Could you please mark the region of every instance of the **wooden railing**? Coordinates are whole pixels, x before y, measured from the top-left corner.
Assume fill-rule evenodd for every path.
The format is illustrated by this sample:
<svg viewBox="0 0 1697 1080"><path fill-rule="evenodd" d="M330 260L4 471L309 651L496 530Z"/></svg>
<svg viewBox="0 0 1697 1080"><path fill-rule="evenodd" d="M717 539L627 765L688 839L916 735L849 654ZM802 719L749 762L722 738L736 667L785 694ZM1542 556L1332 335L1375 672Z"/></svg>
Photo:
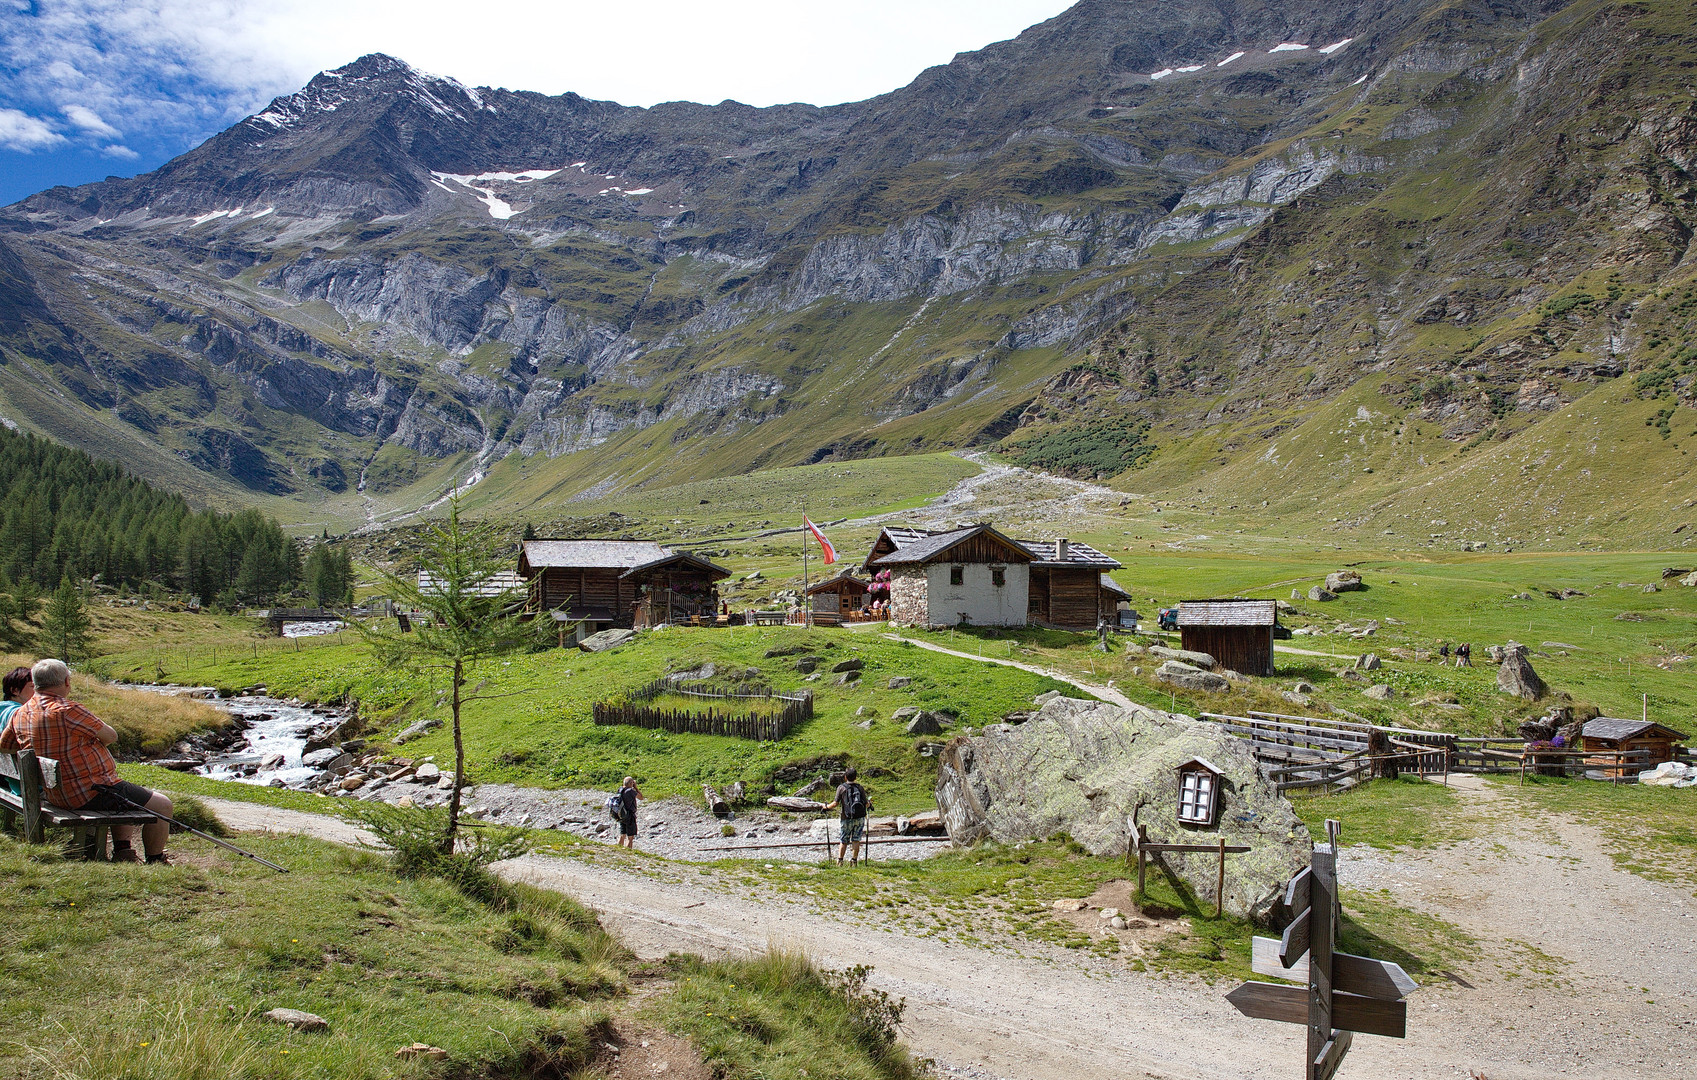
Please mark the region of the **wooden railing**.
<svg viewBox="0 0 1697 1080"><path fill-rule="evenodd" d="M786 737L795 726L814 717L813 695L806 691L794 694L784 694L766 690L742 693L729 690L688 688L661 677L631 693L629 702L597 702L592 707L592 721L598 725L628 725L677 733L722 735L764 741L775 741ZM687 710L658 708L647 703L667 692L708 700L777 702L776 709L738 711L730 709Z"/></svg>

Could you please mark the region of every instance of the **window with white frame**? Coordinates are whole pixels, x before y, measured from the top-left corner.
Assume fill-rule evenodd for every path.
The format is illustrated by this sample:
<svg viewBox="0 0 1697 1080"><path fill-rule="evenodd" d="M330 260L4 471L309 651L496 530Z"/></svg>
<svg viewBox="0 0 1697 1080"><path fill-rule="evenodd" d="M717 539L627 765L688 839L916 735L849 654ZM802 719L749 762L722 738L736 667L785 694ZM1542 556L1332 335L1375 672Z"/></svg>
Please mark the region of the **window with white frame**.
<svg viewBox="0 0 1697 1080"><path fill-rule="evenodd" d="M1202 769L1191 769L1181 773L1178 804L1178 819L1185 824L1208 825L1213 823L1215 810L1216 777L1212 773Z"/></svg>

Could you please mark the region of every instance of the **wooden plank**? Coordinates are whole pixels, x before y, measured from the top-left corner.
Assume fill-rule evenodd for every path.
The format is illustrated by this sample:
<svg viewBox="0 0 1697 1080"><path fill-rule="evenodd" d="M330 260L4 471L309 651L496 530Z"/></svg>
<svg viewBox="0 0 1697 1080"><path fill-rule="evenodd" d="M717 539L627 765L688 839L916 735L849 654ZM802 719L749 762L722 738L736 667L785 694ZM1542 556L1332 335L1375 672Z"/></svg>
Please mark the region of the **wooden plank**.
<svg viewBox="0 0 1697 1080"><path fill-rule="evenodd" d="M1313 1063L1312 1073L1314 1080L1330 1080L1336 1073L1352 1042L1352 1033L1347 1030L1333 1032L1319 1055Z"/></svg>
<svg viewBox="0 0 1697 1080"><path fill-rule="evenodd" d="M1298 1024L1308 1023L1309 994L1303 987L1261 982L1245 982L1225 996L1246 1017ZM1382 1001L1336 992L1333 996L1333 1021L1336 1029L1397 1038L1406 1038L1406 1003L1402 1001Z"/></svg>
<svg viewBox="0 0 1697 1080"><path fill-rule="evenodd" d="M1316 845L1311 855L1310 904L1307 917L1309 959L1307 1053L1309 1080L1313 1080L1313 1063L1320 1055L1334 1027L1345 1026L1335 1014L1332 960L1335 943L1335 845ZM1281 958L1288 967L1297 957L1299 951L1282 950ZM1337 825L1328 819L1326 825L1329 838Z"/></svg>
<svg viewBox="0 0 1697 1080"><path fill-rule="evenodd" d="M1335 951L1333 955L1333 980L1336 991L1383 1000L1400 1000L1418 988L1418 984L1397 964ZM1306 984L1308 977L1308 961L1305 955L1287 966L1280 962L1281 941L1267 937L1257 936L1252 939L1252 970L1257 974Z"/></svg>
<svg viewBox="0 0 1697 1080"><path fill-rule="evenodd" d="M1313 911L1311 907L1305 907L1296 916L1283 933L1279 948L1279 958L1281 966L1287 968L1293 967L1297 960L1310 951L1311 943L1311 927Z"/></svg>
<svg viewBox="0 0 1697 1080"><path fill-rule="evenodd" d="M1311 868L1304 867L1287 882L1284 897L1285 906L1294 911L1300 911L1309 907Z"/></svg>
<svg viewBox="0 0 1697 1080"><path fill-rule="evenodd" d="M1144 851L1155 852L1205 853L1213 854L1221 850L1220 845L1176 844L1145 843L1141 845ZM1245 853L1252 850L1249 846L1235 845L1224 846L1225 853Z"/></svg>

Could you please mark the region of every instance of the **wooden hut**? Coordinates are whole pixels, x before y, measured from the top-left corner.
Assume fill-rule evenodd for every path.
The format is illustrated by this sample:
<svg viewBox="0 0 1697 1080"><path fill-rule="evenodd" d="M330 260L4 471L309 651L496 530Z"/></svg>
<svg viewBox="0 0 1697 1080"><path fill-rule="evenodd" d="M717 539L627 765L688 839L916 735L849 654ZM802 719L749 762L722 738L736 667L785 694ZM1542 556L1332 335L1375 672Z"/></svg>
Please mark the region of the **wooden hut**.
<svg viewBox="0 0 1697 1080"><path fill-rule="evenodd" d="M1129 594L1109 576L1109 571L1120 569L1122 564L1089 545L1062 537L1047 541L1019 540L1032 555L1028 609L1029 621L1043 626L1069 630L1094 631L1102 621L1118 625L1118 603L1130 600Z"/></svg>
<svg viewBox="0 0 1697 1080"><path fill-rule="evenodd" d="M1177 619L1183 649L1211 654L1221 667L1247 675L1271 677L1274 673L1273 643L1276 623L1276 606L1273 600L1213 599L1181 602Z"/></svg>
<svg viewBox="0 0 1697 1080"><path fill-rule="evenodd" d="M1659 723L1642 720L1599 717L1585 722L1581 731L1580 749L1587 751L1647 751L1645 760L1622 767L1613 756L1586 763L1600 766L1606 775L1618 777L1634 774L1641 768L1652 768L1656 765L1674 759L1674 747L1686 739L1686 735Z"/></svg>
<svg viewBox="0 0 1697 1080"><path fill-rule="evenodd" d="M846 569L834 577L818 582L807 588L806 592L813 614L843 617L861 612L866 608L871 585L869 581L856 577L851 570Z"/></svg>
<svg viewBox="0 0 1697 1080"><path fill-rule="evenodd" d="M717 604L716 584L730 573L693 554L675 552L650 541L533 539L522 542L517 574L528 583L527 612L536 615L548 614L563 625L580 625L586 632L654 625L712 612Z"/></svg>

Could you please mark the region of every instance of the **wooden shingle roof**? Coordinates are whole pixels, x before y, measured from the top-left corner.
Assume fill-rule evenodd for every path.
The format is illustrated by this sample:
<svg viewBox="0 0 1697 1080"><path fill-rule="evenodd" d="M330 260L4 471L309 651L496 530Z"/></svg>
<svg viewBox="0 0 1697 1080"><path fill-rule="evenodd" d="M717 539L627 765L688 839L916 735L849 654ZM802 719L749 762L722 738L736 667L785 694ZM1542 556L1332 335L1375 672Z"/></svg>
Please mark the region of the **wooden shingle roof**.
<svg viewBox="0 0 1697 1080"><path fill-rule="evenodd" d="M1599 717L1585 722L1581 732L1584 737L1620 741L1660 733L1661 737L1682 740L1686 738L1685 734L1655 722L1607 717Z"/></svg>
<svg viewBox="0 0 1697 1080"><path fill-rule="evenodd" d="M1271 600L1219 599L1215 600L1188 600L1180 602L1177 621L1180 628L1195 627L1271 626L1276 624L1276 603Z"/></svg>
<svg viewBox="0 0 1697 1080"><path fill-rule="evenodd" d="M1068 540L1065 558L1057 557L1058 540L1020 540L1019 543L1032 553L1036 566L1069 567L1090 567L1106 570L1121 569L1122 564L1094 547L1076 541Z"/></svg>

